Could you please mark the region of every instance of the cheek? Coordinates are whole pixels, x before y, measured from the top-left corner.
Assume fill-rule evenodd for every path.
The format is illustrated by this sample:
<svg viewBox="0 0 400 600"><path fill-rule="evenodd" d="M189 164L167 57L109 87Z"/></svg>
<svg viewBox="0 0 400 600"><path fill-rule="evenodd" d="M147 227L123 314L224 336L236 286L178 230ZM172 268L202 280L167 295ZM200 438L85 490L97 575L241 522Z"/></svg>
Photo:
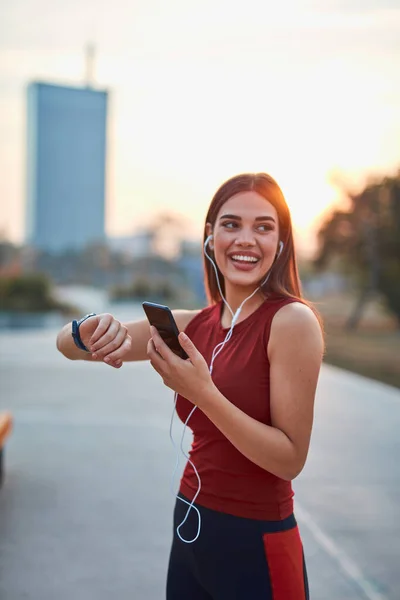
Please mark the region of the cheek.
<svg viewBox="0 0 400 600"><path fill-rule="evenodd" d="M213 251L215 259L220 263L226 262L227 258L226 254L231 249L232 241L232 236L231 232L221 232L214 240L214 247ZM279 241L278 233L272 233L272 232L267 235L258 237L257 242L258 247L261 251L264 259L274 258Z"/></svg>
<svg viewBox="0 0 400 600"><path fill-rule="evenodd" d="M213 252L215 261L218 267L222 266L224 262L226 262L227 258L226 254L231 244L231 240L226 236L221 235L217 238L214 243L214 247Z"/></svg>
<svg viewBox="0 0 400 600"><path fill-rule="evenodd" d="M275 256L276 250L277 252L278 240L278 236L276 235L272 235L265 238L263 245L262 243L262 248L265 255L265 256L269 256L271 255Z"/></svg>
<svg viewBox="0 0 400 600"><path fill-rule="evenodd" d="M228 245L232 242L232 234L233 233L222 230L218 230L214 235L214 247L219 248L224 247Z"/></svg>

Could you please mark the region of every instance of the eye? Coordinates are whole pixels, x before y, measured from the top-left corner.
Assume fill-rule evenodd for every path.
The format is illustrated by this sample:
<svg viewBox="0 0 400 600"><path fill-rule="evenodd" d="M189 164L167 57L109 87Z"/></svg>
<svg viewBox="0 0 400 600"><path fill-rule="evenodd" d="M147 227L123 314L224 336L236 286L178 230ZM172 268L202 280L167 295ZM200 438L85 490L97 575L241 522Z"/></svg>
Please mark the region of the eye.
<svg viewBox="0 0 400 600"><path fill-rule="evenodd" d="M222 225L224 228L231 229L235 228L239 225L236 222L232 221L228 221L223 223L222 224Z"/></svg>
<svg viewBox="0 0 400 600"><path fill-rule="evenodd" d="M273 226L270 224L262 224L257 228L261 231L271 231L273 230Z"/></svg>

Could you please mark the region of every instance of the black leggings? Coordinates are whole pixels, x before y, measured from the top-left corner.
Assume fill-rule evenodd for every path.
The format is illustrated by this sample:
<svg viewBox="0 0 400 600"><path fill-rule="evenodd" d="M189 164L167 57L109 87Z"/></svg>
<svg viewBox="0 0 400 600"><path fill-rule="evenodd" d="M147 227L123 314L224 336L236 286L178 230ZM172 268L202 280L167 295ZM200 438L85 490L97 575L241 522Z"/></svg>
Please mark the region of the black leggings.
<svg viewBox="0 0 400 600"><path fill-rule="evenodd" d="M174 534L170 557L167 582L167 600L309 600L308 584L302 544L294 515L280 521L263 521L238 517L212 510L196 505L201 514L201 529L199 537L194 543L188 544L181 541L176 533L176 529L185 517L189 505L177 500L174 513ZM191 540L195 537L198 525L198 518L195 510L191 509L188 519L180 529L180 535L185 539Z"/></svg>

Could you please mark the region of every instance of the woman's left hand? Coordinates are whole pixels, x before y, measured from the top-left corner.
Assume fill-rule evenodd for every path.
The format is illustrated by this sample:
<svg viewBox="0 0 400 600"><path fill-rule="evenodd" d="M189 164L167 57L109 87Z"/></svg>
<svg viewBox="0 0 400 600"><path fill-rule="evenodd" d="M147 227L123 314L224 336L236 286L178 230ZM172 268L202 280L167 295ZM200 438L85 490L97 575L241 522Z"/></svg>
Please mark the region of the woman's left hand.
<svg viewBox="0 0 400 600"><path fill-rule="evenodd" d="M205 396L214 386L207 364L204 358L187 335L182 332L179 335L179 341L189 358L185 360L176 355L165 343L155 327L151 326L150 329L152 336L148 342L147 353L153 368L159 373L163 380L164 384L199 407L201 407L201 403Z"/></svg>

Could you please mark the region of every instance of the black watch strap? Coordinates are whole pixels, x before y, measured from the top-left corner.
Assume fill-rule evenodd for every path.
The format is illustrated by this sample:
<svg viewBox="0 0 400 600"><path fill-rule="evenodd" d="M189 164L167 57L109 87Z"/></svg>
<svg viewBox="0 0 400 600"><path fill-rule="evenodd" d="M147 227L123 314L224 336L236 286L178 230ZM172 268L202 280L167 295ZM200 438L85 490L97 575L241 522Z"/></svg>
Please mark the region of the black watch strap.
<svg viewBox="0 0 400 600"><path fill-rule="evenodd" d="M80 349L86 352L90 352L86 346L84 344L81 339L79 329L80 325L87 319L92 316L96 316L96 313L91 313L86 315L79 320L73 320L72 323L72 337L76 346Z"/></svg>

